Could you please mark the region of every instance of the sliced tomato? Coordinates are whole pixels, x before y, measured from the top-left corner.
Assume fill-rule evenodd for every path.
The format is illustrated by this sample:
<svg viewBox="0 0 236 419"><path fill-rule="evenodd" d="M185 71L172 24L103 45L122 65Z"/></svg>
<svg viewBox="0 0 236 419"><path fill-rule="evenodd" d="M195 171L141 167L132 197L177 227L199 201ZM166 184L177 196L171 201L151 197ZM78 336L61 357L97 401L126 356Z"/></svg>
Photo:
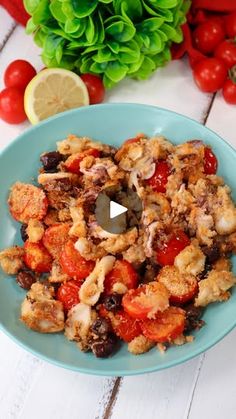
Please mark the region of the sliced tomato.
<svg viewBox="0 0 236 419"><path fill-rule="evenodd" d="M69 235L70 225L67 223L62 223L60 224L56 224L49 227L45 232L42 240L44 245L49 252L53 257L53 258L57 259L59 258L61 254L65 244L69 239Z"/></svg>
<svg viewBox="0 0 236 419"><path fill-rule="evenodd" d="M126 312L122 311L116 313L111 321L114 330L117 336L119 337L126 342L130 342L131 341L142 333L141 331L140 322L133 318L129 316Z"/></svg>
<svg viewBox="0 0 236 419"><path fill-rule="evenodd" d="M208 175L216 174L218 166L218 161L215 155L210 147L205 147L204 154L204 173Z"/></svg>
<svg viewBox="0 0 236 419"><path fill-rule="evenodd" d="M156 163L155 173L149 180L148 178L147 183L151 186L153 190L157 192L164 193L166 192L166 187L168 179L168 177L171 173L169 165L166 161L162 160L161 160Z"/></svg>
<svg viewBox="0 0 236 419"><path fill-rule="evenodd" d="M69 310L74 306L80 302L79 295L79 291L81 287L82 283L82 281L69 280L61 285L58 289L57 291L56 298L60 301L61 301L65 310Z"/></svg>
<svg viewBox="0 0 236 419"><path fill-rule="evenodd" d="M80 164L83 159L88 156L99 157L100 155L100 151L96 149L91 149L93 148L86 150L85 151L73 154L70 156L68 158L65 162L65 166L68 171L75 174L80 174Z"/></svg>
<svg viewBox="0 0 236 419"><path fill-rule="evenodd" d="M145 137L143 134L138 134L136 137L130 138L126 140L125 140L123 145L125 145L139 142L140 140L141 139Z"/></svg>
<svg viewBox="0 0 236 419"><path fill-rule="evenodd" d="M125 310L132 318L139 319L154 318L157 312L165 310L169 305L169 293L164 285L155 281L145 284L136 289L131 290L127 292L124 296L122 300L122 304Z"/></svg>
<svg viewBox="0 0 236 419"><path fill-rule="evenodd" d="M175 267L169 266L165 266L160 272L157 279L160 283L164 284L170 294L170 302L174 304L183 304L187 302L192 300L197 293L198 289L198 282L196 278L192 275L188 274L181 274Z"/></svg>
<svg viewBox="0 0 236 419"><path fill-rule="evenodd" d="M32 219L42 220L47 213L48 203L46 196L43 190L33 185L16 182L11 189L10 195L8 201L10 212L14 219L22 223L28 224L29 220Z"/></svg>
<svg viewBox="0 0 236 419"><path fill-rule="evenodd" d="M141 322L140 323L141 328L144 335L152 341L161 343L168 342L176 338L183 333L185 324L185 311L180 308L174 307L170 307L163 312L159 312L154 320L150 320L148 319Z"/></svg>
<svg viewBox="0 0 236 419"><path fill-rule="evenodd" d="M184 248L190 244L190 240L188 236L181 230L178 230L173 233L170 238L167 242L162 244L162 247L157 250L157 255L156 253L158 263L163 266L168 265L173 265L174 263L175 258Z"/></svg>
<svg viewBox="0 0 236 419"><path fill-rule="evenodd" d="M28 239L24 244L25 253L24 257L24 261L27 267L31 269L33 271L41 273L48 272L51 270L52 264L52 258L51 256L47 250L41 242L35 243L30 242Z"/></svg>
<svg viewBox="0 0 236 419"><path fill-rule="evenodd" d="M116 292L116 289L113 288L115 284L121 284L125 286L128 290L137 287L138 277L137 273L133 267L128 261L124 260L117 260L113 268L106 277L104 283L105 294L107 295Z"/></svg>
<svg viewBox="0 0 236 419"><path fill-rule="evenodd" d="M60 263L63 271L71 277L78 280L86 278L92 271L94 269L95 263L94 261L88 261L81 256L79 252L75 249L73 240L69 240L65 245L60 257Z"/></svg>
<svg viewBox="0 0 236 419"><path fill-rule="evenodd" d="M102 303L99 307L99 316L102 317L109 319L112 325L114 331L118 337L119 337L126 342L129 342L142 333L140 325L140 321L129 316L129 314L122 310L119 311L115 313L115 314L107 310L103 304Z"/></svg>

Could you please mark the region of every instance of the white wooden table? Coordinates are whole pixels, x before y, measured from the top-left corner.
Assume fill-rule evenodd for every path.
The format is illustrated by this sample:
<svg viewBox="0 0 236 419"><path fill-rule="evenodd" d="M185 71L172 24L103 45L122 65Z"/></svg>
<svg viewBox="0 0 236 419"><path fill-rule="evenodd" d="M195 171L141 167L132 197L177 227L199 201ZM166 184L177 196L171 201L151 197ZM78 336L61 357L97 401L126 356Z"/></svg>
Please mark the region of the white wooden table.
<svg viewBox="0 0 236 419"><path fill-rule="evenodd" d="M148 375L124 378L103 378L83 375L58 368L38 359L19 348L7 337L0 332L0 419L7 419L117 419L200 419L234 419L236 415L236 329L221 342L206 353L184 364L168 370ZM214 95L202 94L194 85L189 67L185 61L171 62L167 67L157 71L150 81L140 82L127 80L107 94L106 102L135 102L155 105L179 112L207 125L236 147L236 108L225 104L220 94ZM17 58L27 59L38 69L43 67L38 50L30 37L26 36L22 27L16 25L0 6L0 79L8 63ZM0 121L0 148L2 148L28 127L28 122L21 125L8 125Z"/></svg>

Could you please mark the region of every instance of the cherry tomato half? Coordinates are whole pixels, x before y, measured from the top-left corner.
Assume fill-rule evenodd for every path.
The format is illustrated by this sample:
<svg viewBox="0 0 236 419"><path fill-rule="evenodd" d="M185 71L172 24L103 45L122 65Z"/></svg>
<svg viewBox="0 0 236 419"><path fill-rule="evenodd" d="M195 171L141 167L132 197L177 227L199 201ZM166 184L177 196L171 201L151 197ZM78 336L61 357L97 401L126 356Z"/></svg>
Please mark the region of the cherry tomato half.
<svg viewBox="0 0 236 419"><path fill-rule="evenodd" d="M162 311L166 309L169 304L169 293L164 285L155 281L142 285L136 289L131 290L126 293L123 297L122 302L124 309L132 318L139 319L153 318L158 311Z"/></svg>
<svg viewBox="0 0 236 419"><path fill-rule="evenodd" d="M99 157L100 155L100 151L92 148L92 149L85 150L85 151L73 154L70 156L68 158L65 162L65 166L68 171L75 174L80 174L80 164L83 159L88 156Z"/></svg>
<svg viewBox="0 0 236 419"><path fill-rule="evenodd" d="M227 68L224 62L218 58L213 57L211 58L206 58L196 63L194 67L193 72L194 79L196 83L200 90L211 93L215 92L221 88L222 88L225 81L227 77Z"/></svg>
<svg viewBox="0 0 236 419"><path fill-rule="evenodd" d="M225 32L220 20L213 18L209 19L202 23L198 25L193 34L193 38L195 45L198 50L204 54L212 53L217 46L225 37Z"/></svg>
<svg viewBox="0 0 236 419"><path fill-rule="evenodd" d="M140 324L143 334L152 341L162 343L170 341L176 338L183 333L185 324L185 312L180 308L174 307L170 307L162 313L158 313L155 319L151 320L148 319L144 321L140 322Z"/></svg>
<svg viewBox="0 0 236 419"><path fill-rule="evenodd" d="M53 258L57 259L59 258L61 254L65 244L69 239L69 235L70 225L67 223L59 223L61 224L56 224L49 227L47 229L45 232L42 240L44 245L48 251L53 257Z"/></svg>
<svg viewBox="0 0 236 419"><path fill-rule="evenodd" d="M4 82L6 87L16 87L21 89L24 90L28 84L36 74L36 70L35 69L28 61L18 59L20 60L16 60L9 64L5 72L4 77Z"/></svg>
<svg viewBox="0 0 236 419"><path fill-rule="evenodd" d="M224 84L222 93L224 98L227 103L232 104L236 104L236 85L232 80L228 79L229 80L226 80L225 84Z"/></svg>
<svg viewBox="0 0 236 419"><path fill-rule="evenodd" d="M79 295L79 291L82 284L83 283L78 281L72 280L70 280L64 283L58 288L56 298L60 301L61 301L65 310L69 310L80 302Z"/></svg>
<svg viewBox="0 0 236 419"><path fill-rule="evenodd" d="M85 84L88 90L90 100L90 104L94 104L101 103L104 99L105 93L105 89L102 81L99 77L92 74L86 73L88 74L83 74L80 76L83 81Z"/></svg>
<svg viewBox="0 0 236 419"><path fill-rule="evenodd" d="M129 316L129 314L123 311L119 311L119 312L115 314L111 320L112 325L115 332L118 337L119 337L127 343L131 341L142 333L141 331L140 322L136 320Z"/></svg>
<svg viewBox="0 0 236 419"><path fill-rule="evenodd" d="M23 90L21 90L15 87L8 87L0 92L0 118L6 122L12 124L18 124L24 122L27 118L24 108L24 94Z"/></svg>
<svg viewBox="0 0 236 419"><path fill-rule="evenodd" d="M92 271L95 265L94 261L89 261L85 260L75 248L73 240L69 240L65 245L60 257L60 263L63 270L66 274L73 278L77 280L85 279Z"/></svg>
<svg viewBox="0 0 236 419"><path fill-rule="evenodd" d="M224 62L229 69L235 65L236 63L236 44L234 41L230 40L226 40L222 42L217 46L217 47L214 54L215 56L216 57L224 61Z"/></svg>
<svg viewBox="0 0 236 419"><path fill-rule="evenodd" d="M137 286L138 277L136 272L132 265L127 261L125 260L117 260L113 268L108 274L105 279L104 284L105 293L106 295L114 293L116 291L112 288L116 285L114 284L120 283L122 284L128 289L136 288Z"/></svg>
<svg viewBox="0 0 236 419"><path fill-rule="evenodd" d="M165 266L160 272L157 278L157 280L161 283L166 287L170 294L170 303L177 304L184 304L187 302L192 300L196 294L198 290L198 283L196 277L190 274L181 274L176 267L170 266Z"/></svg>
<svg viewBox="0 0 236 419"><path fill-rule="evenodd" d="M174 263L175 258L184 248L190 244L190 240L186 234L181 230L178 230L172 234L170 238L167 242L163 244L161 248L157 250L157 261L160 265L164 266L169 265L173 265Z"/></svg>
<svg viewBox="0 0 236 419"><path fill-rule="evenodd" d="M236 35L236 11L234 11L234 12L225 17L225 24L226 32L229 38L234 38Z"/></svg>
<svg viewBox="0 0 236 419"><path fill-rule="evenodd" d="M212 175L216 174L218 166L218 161L215 155L210 147L205 147L204 154L204 173L208 175Z"/></svg>
<svg viewBox="0 0 236 419"><path fill-rule="evenodd" d="M41 242L33 243L28 240L24 243L25 254L24 257L24 261L27 267L33 271L40 273L50 272L52 264L52 258L48 251L47 250Z"/></svg>
<svg viewBox="0 0 236 419"><path fill-rule="evenodd" d="M166 187L168 179L168 177L171 173L170 168L167 162L163 160L161 160L156 163L155 173L149 180L148 178L147 183L151 186L154 191L164 193L166 192Z"/></svg>

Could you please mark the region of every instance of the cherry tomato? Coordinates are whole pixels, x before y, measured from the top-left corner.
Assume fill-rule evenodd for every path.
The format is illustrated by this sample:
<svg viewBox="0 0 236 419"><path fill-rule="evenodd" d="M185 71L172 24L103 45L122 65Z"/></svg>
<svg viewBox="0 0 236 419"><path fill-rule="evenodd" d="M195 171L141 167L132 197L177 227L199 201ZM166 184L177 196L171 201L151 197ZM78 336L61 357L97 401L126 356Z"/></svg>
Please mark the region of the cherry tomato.
<svg viewBox="0 0 236 419"><path fill-rule="evenodd" d="M113 288L115 284L120 283L122 284L128 289L136 288L137 286L138 277L136 272L132 265L127 261L125 260L117 260L113 268L108 274L105 279L104 284L105 293L106 295L114 293L115 291Z"/></svg>
<svg viewBox="0 0 236 419"><path fill-rule="evenodd" d="M28 61L22 60L18 59L20 60L16 60L9 64L5 72L4 77L4 82L6 87L16 87L21 89L24 90L28 84L36 74L36 70L35 69Z"/></svg>
<svg viewBox="0 0 236 419"><path fill-rule="evenodd" d="M140 323L141 328L144 335L151 340L157 342L161 343L168 342L176 338L183 333L185 324L185 311L180 308L174 307L170 307L163 312L159 312L154 320L150 320L148 319L141 322Z"/></svg>
<svg viewBox="0 0 236 419"><path fill-rule="evenodd" d="M195 45L198 50L204 54L212 53L219 43L224 40L225 36L225 32L223 26L220 21L215 18L206 20L204 23L199 24L193 33L193 38Z"/></svg>
<svg viewBox="0 0 236 419"><path fill-rule="evenodd" d="M213 57L211 58L206 58L196 63L194 67L193 72L194 79L196 83L200 90L204 92L208 92L213 93L222 88L225 81L227 77L227 68L224 62L218 58Z"/></svg>
<svg viewBox="0 0 236 419"><path fill-rule="evenodd" d="M24 92L18 88L12 87L8 87L0 92L0 118L6 122L12 124L18 124L24 122L27 118L24 108Z"/></svg>
<svg viewBox="0 0 236 419"><path fill-rule="evenodd" d="M126 293L123 297L122 302L124 309L132 318L138 319L142 319L154 317L157 311L163 311L168 307L169 303L169 293L164 285L155 281L142 285L136 289L131 290Z"/></svg>
<svg viewBox="0 0 236 419"><path fill-rule="evenodd" d="M60 224L56 224L49 227L45 232L42 240L44 245L49 252L53 257L54 259L58 259L59 258L61 254L65 244L69 239L69 235L70 225L67 223L62 223Z"/></svg>
<svg viewBox="0 0 236 419"><path fill-rule="evenodd" d="M166 187L168 179L168 177L171 173L170 168L167 162L163 160L161 160L156 163L155 174L149 179L148 179L147 183L151 186L154 191L164 193L166 192Z"/></svg>
<svg viewBox="0 0 236 419"><path fill-rule="evenodd" d="M49 272L51 270L52 262L52 258L48 251L47 250L41 242L33 243L28 240L24 243L25 254L24 257L24 261L27 267L36 272L41 273Z"/></svg>
<svg viewBox="0 0 236 419"><path fill-rule="evenodd" d="M216 174L218 166L218 161L215 155L210 147L205 147L204 154L204 173L208 175L212 175Z"/></svg>
<svg viewBox="0 0 236 419"><path fill-rule="evenodd" d="M234 12L226 16L225 19L226 34L227 34L229 38L234 38L236 35L236 11L234 11Z"/></svg>
<svg viewBox="0 0 236 419"><path fill-rule="evenodd" d="M88 74L83 74L80 76L81 78L84 82L88 90L90 100L90 104L94 104L101 103L104 99L105 93L105 89L102 81L99 77L92 74L86 73Z"/></svg>
<svg viewBox="0 0 236 419"><path fill-rule="evenodd" d="M177 304L183 304L187 302L192 300L196 294L198 290L198 284L197 280L195 276L186 274L184 275L180 274L177 268L166 266L161 271L157 278L157 280L161 283L166 287L170 294L170 303Z"/></svg>
<svg viewBox="0 0 236 419"><path fill-rule="evenodd" d="M216 57L224 61L224 62L229 69L236 64L236 44L234 41L230 40L226 40L222 42L221 42L216 49L214 54L215 56Z"/></svg>
<svg viewBox="0 0 236 419"><path fill-rule="evenodd" d="M56 298L60 301L61 301L65 310L69 311L72 307L76 305L80 302L79 295L79 291L82 284L82 282L77 281L73 280L69 280L61 285L58 289L57 291Z"/></svg>
<svg viewBox="0 0 236 419"><path fill-rule="evenodd" d="M160 265L164 266L169 265L173 265L174 263L175 258L184 248L190 244L190 240L186 234L181 230L178 230L172 234L170 238L167 242L162 244L162 247L157 250L157 261Z"/></svg>
<svg viewBox="0 0 236 419"><path fill-rule="evenodd" d="M77 280L85 279L92 271L95 265L94 261L89 261L85 260L75 248L73 240L69 240L65 245L60 257L60 263L63 271L71 277Z"/></svg>
<svg viewBox="0 0 236 419"><path fill-rule="evenodd" d="M46 196L43 190L33 185L29 184L25 184L18 182L12 186L8 201L9 207L10 212L13 218L17 221L28 224L29 220L32 219L42 220L45 216L47 212L48 206L48 201Z"/></svg>
<svg viewBox="0 0 236 419"><path fill-rule="evenodd" d="M224 98L227 103L232 104L236 104L236 85L232 80L228 79L229 80L226 80L225 84L224 84L222 93Z"/></svg>
<svg viewBox="0 0 236 419"><path fill-rule="evenodd" d="M138 134L136 137L130 138L126 140L125 140L123 145L135 143L141 141L139 140L145 137L143 134Z"/></svg>
<svg viewBox="0 0 236 419"><path fill-rule="evenodd" d="M117 336L119 337L127 343L131 341L142 333L141 331L140 322L136 320L129 316L126 312L122 311L120 311L113 316L112 317L111 322L114 330Z"/></svg>
<svg viewBox="0 0 236 419"><path fill-rule="evenodd" d="M84 157L85 158L87 156L99 157L100 155L100 151L96 149L89 149L82 152L77 153L73 154L70 156L68 158L65 162L65 166L68 171L72 173L79 174L80 174L80 164Z"/></svg>

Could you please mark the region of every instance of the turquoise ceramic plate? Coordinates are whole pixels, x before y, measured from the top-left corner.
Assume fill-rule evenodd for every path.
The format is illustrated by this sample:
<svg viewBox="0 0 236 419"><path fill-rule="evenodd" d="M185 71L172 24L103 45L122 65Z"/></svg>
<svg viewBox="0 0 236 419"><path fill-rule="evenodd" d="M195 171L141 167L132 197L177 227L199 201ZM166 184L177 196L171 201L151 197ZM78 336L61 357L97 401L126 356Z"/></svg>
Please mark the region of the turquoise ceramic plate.
<svg viewBox="0 0 236 419"><path fill-rule="evenodd" d="M213 132L194 121L169 111L153 107L131 104L114 104L89 107L71 111L57 116L30 129L22 135L0 154L0 176L1 180L0 191L0 249L16 243L21 244L19 232L19 225L9 216L6 202L10 186L17 180L30 182L36 175L39 164L39 156L43 151L55 149L55 142L62 139L70 133L89 136L97 140L118 146L126 139L134 136L139 132L143 132L149 135L162 134L175 143L180 143L190 139L201 139L212 146L219 160L219 174L224 176L225 180L231 187L236 199L236 179L231 175L235 172L236 152ZM206 325L196 334L196 338L193 343L171 348L163 356L155 349L141 356L132 356L127 350L125 345L112 357L108 359L97 359L91 354L85 354L79 351L74 343L67 341L62 334L42 335L29 330L18 320L19 316L20 305L26 293L18 287L13 277L6 277L1 271L0 276L0 319L1 329L19 344L32 353L59 366L86 373L101 375L129 375L145 373L159 370L179 364L205 351L225 336L236 324L236 291L228 302L221 304L214 304L207 308L204 318Z"/></svg>

